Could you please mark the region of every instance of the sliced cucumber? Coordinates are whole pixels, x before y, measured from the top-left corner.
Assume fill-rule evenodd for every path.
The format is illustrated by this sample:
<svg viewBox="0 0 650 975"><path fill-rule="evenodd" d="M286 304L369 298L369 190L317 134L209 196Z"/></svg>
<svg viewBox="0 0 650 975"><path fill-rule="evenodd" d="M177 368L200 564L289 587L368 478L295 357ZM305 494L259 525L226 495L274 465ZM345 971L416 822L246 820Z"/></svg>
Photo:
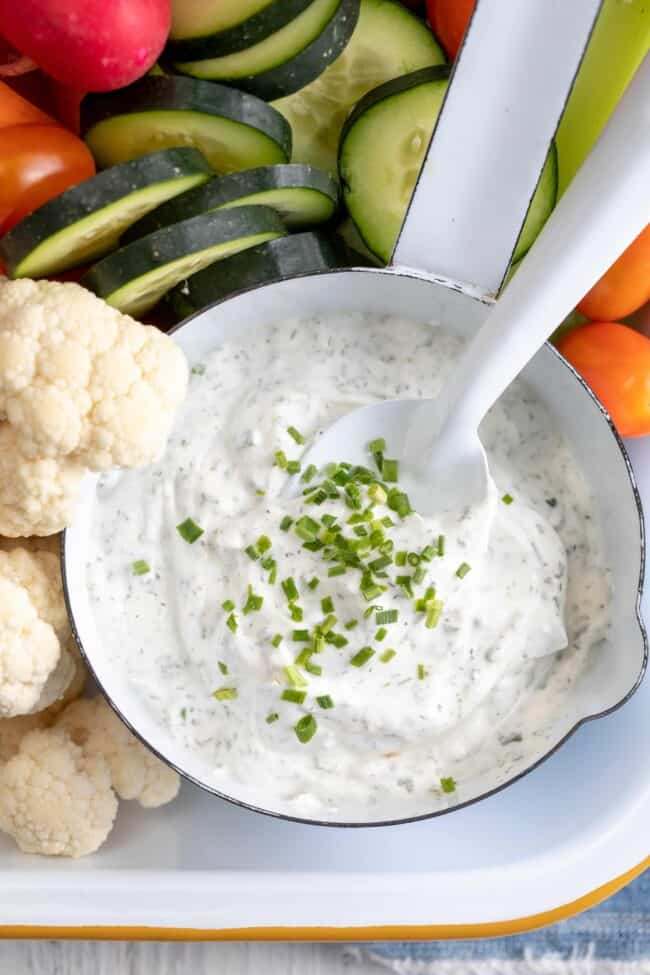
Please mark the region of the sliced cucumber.
<svg viewBox="0 0 650 975"><path fill-rule="evenodd" d="M339 170L346 206L365 244L385 263L389 260L419 173L447 87L447 70L443 67L423 69L386 83L364 97L349 117L342 132L339 161ZM557 185L555 155L553 150L548 158L513 257L518 260L532 243L554 205Z"/></svg>
<svg viewBox="0 0 650 975"><path fill-rule="evenodd" d="M199 151L189 147L158 151L111 168L69 189L43 205L22 221L0 240L0 255L12 277L41 277L57 273L96 259L116 247L123 231L147 212L174 196L208 181L214 172Z"/></svg>
<svg viewBox="0 0 650 975"><path fill-rule="evenodd" d="M223 57L175 64L178 70L196 77L226 81L266 99L278 98L302 88L320 75L340 54L351 37L358 18L360 0L313 0L308 8L287 25L250 48Z"/></svg>
<svg viewBox="0 0 650 975"><path fill-rule="evenodd" d="M298 275L310 274L365 263L362 257L349 249L342 239L334 235L329 236L322 233L304 232L264 243L227 259L192 276L177 286L169 297L178 315L184 317L234 293L244 291L259 285Z"/></svg>
<svg viewBox="0 0 650 975"><path fill-rule="evenodd" d="M351 39L342 53L318 78L302 89L273 103L291 124L294 140L293 161L308 163L332 172L336 172L336 159L341 129L350 110L369 90L386 81L425 66L445 63L444 54L426 24L406 9L403 5L392 0L361 0L359 18Z"/></svg>
<svg viewBox="0 0 650 975"><path fill-rule="evenodd" d="M253 95L210 82L172 76L160 77L147 76L128 87L117 91L87 96L82 103L82 132L99 166L105 167L140 156L154 149L191 145L201 150L216 171L222 173L232 172L258 165L287 162L291 153L291 130L287 122L277 111Z"/></svg>
<svg viewBox="0 0 650 975"><path fill-rule="evenodd" d="M270 17L280 15L272 8L278 8L288 0L183 0L172 3L172 20L169 37L174 41L192 38L199 38L215 33L238 28L243 25L251 18L264 15Z"/></svg>
<svg viewBox="0 0 650 975"><path fill-rule="evenodd" d="M156 208L130 227L122 242L131 241L192 216L219 209L251 204L258 204L273 207L289 228L298 228L325 222L333 216L338 204L338 184L328 174L313 168L296 163L252 169L214 179L200 188L201 192L192 190Z"/></svg>
<svg viewBox="0 0 650 975"><path fill-rule="evenodd" d="M209 12L210 5L220 16L220 21L195 18L194 26L186 25L192 32L179 39L175 39L174 26L165 53L169 60L191 60L224 56L251 47L282 28L299 15L311 4L313 0L267 0L262 7L251 13L246 4L236 0L228 4L220 0L201 0L201 13ZM230 22L226 27L220 26L210 29L210 23L223 24L229 15ZM193 13L191 1L188 12Z"/></svg>
<svg viewBox="0 0 650 975"><path fill-rule="evenodd" d="M121 311L136 316L141 315L155 305L165 293L181 280L221 258L285 234L286 230L276 212L266 207L248 206L225 211L204 214L161 229L109 255L92 267L82 279L81 283Z"/></svg>

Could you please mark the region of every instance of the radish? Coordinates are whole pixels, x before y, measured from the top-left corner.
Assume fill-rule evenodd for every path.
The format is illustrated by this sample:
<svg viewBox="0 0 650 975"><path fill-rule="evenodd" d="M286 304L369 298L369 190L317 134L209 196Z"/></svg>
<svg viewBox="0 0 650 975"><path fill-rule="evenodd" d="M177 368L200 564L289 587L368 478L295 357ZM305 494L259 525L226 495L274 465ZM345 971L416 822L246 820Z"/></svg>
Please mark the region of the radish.
<svg viewBox="0 0 650 975"><path fill-rule="evenodd" d="M32 59L48 74L60 81L88 91L103 91L126 86L147 72L156 60L167 39L171 20L170 0L0 0L0 33L23 54Z"/></svg>

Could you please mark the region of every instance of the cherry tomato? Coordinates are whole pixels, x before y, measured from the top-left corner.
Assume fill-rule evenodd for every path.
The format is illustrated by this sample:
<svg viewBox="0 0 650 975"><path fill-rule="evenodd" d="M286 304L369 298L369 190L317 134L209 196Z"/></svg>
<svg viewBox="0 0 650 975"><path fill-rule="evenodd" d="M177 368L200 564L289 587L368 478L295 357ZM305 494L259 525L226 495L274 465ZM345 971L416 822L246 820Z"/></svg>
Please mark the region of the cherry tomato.
<svg viewBox="0 0 650 975"><path fill-rule="evenodd" d="M446 53L452 61L458 53L477 0L426 0L427 14L429 22L437 39L443 47Z"/></svg>
<svg viewBox="0 0 650 975"><path fill-rule="evenodd" d="M580 313L594 320L607 320L625 317L638 309L650 299L650 223L582 300L577 307Z"/></svg>
<svg viewBox="0 0 650 975"><path fill-rule="evenodd" d="M94 160L86 145L77 137L60 126L54 125L31 124L0 128L0 235L33 210L70 187L93 176L95 172Z"/></svg>
<svg viewBox="0 0 650 975"><path fill-rule="evenodd" d="M627 326L614 322L589 322L574 329L563 336L558 343L559 350L589 384L608 411L621 436L634 437L650 434L650 339Z"/></svg>
<svg viewBox="0 0 650 975"><path fill-rule="evenodd" d="M8 85L0 80L0 128L22 124L39 123L52 124L53 120L42 111L15 91Z"/></svg>

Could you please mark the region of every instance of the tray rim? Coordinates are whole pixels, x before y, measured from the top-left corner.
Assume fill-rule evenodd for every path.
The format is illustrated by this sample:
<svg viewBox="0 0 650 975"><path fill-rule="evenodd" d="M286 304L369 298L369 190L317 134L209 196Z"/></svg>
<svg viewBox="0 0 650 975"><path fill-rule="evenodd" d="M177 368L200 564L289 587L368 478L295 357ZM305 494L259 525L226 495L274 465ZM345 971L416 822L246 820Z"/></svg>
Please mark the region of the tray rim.
<svg viewBox="0 0 650 975"><path fill-rule="evenodd" d="M0 925L0 940L87 940L132 941L207 942L249 941L321 942L461 940L491 938L525 933L567 919L593 907L610 897L650 868L650 855L636 866L574 900L546 911L513 919L471 924L443 924L340 926L273 926L214 928L193 928L168 926L34 925Z"/></svg>

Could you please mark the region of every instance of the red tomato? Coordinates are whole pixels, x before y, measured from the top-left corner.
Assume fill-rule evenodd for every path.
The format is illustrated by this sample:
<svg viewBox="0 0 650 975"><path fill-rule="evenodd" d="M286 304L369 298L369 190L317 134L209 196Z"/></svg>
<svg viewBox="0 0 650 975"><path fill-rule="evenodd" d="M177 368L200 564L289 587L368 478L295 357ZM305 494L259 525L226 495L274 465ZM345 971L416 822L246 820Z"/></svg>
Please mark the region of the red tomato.
<svg viewBox="0 0 650 975"><path fill-rule="evenodd" d="M436 37L451 60L455 58L458 52L475 6L476 0L426 0L428 20Z"/></svg>
<svg viewBox="0 0 650 975"><path fill-rule="evenodd" d="M4 233L25 216L48 200L58 195L66 189L93 176L95 172L94 160L86 145L77 137L60 126L55 125L30 124L0 128L0 234Z"/></svg>
<svg viewBox="0 0 650 975"><path fill-rule="evenodd" d="M650 434L650 339L627 326L614 322L588 322L565 334L558 342L559 350L589 384L608 411L621 436L632 437Z"/></svg>
<svg viewBox="0 0 650 975"><path fill-rule="evenodd" d="M640 308L650 299L650 225L648 225L582 300L577 307L579 312L589 318L596 320L605 320L623 318Z"/></svg>

